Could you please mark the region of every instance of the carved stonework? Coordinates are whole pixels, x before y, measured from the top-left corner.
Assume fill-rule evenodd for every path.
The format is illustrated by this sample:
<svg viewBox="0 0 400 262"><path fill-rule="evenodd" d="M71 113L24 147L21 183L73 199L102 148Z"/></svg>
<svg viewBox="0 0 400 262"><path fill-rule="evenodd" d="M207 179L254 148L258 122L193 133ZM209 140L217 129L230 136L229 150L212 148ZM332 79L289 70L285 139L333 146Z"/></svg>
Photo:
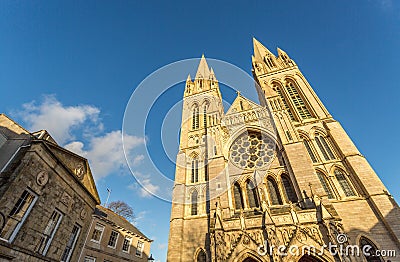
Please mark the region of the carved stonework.
<svg viewBox="0 0 400 262"><path fill-rule="evenodd" d="M68 207L69 210L71 208L73 203L73 199L72 196L71 196L65 191L64 191L60 200L61 202L62 203Z"/></svg>
<svg viewBox="0 0 400 262"><path fill-rule="evenodd" d="M36 183L40 186L42 186L46 185L49 179L48 173L46 171L43 171L39 172L39 173L36 178Z"/></svg>
<svg viewBox="0 0 400 262"><path fill-rule="evenodd" d="M87 212L85 208L83 208L80 213L80 217L83 221L86 217L87 215Z"/></svg>
<svg viewBox="0 0 400 262"><path fill-rule="evenodd" d="M75 168L74 171L75 175L79 178L83 178L83 176L84 176L86 172L85 173L85 168L83 164L82 163L78 163Z"/></svg>

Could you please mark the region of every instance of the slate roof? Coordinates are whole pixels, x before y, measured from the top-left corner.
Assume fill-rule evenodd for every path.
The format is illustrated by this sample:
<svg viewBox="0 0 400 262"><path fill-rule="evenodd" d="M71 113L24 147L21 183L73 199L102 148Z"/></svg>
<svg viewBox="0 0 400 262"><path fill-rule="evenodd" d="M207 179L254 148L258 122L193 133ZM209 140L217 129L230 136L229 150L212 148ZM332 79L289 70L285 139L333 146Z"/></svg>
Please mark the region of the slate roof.
<svg viewBox="0 0 400 262"><path fill-rule="evenodd" d="M147 237L138 229L126 219L123 217L115 213L109 209L99 205L97 207L96 205L95 215L111 224L122 229L124 229L130 233L146 240L147 241L151 242L154 240L152 240Z"/></svg>

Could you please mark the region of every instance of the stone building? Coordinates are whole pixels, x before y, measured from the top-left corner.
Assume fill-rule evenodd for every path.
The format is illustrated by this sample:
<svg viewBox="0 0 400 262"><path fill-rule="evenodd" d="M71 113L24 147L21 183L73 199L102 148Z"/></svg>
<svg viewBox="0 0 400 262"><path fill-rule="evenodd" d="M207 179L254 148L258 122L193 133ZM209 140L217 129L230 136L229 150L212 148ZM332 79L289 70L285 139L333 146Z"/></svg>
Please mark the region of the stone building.
<svg viewBox="0 0 400 262"><path fill-rule="evenodd" d="M239 94L225 114L216 76L202 56L195 78L188 77L184 93L180 144L177 159L170 224L168 262L205 261L247 261L400 261L400 211L397 204L365 158L357 149L338 121L332 117L292 59L279 48L276 56L254 38L254 53L252 57L253 75L260 101L260 105L249 100ZM352 253L351 249L360 249L360 254Z"/></svg>
<svg viewBox="0 0 400 262"><path fill-rule="evenodd" d="M92 218L91 214L100 201L88 163L86 159L60 147L45 130L31 133L3 114L0 114L0 252L0 261L78 261Z"/></svg>
<svg viewBox="0 0 400 262"><path fill-rule="evenodd" d="M133 225L124 218L116 214L110 210L101 206L97 206L95 210L84 248L82 257L84 262L93 262L97 261L101 262L114 261L143 261L147 262L149 257L151 241Z"/></svg>

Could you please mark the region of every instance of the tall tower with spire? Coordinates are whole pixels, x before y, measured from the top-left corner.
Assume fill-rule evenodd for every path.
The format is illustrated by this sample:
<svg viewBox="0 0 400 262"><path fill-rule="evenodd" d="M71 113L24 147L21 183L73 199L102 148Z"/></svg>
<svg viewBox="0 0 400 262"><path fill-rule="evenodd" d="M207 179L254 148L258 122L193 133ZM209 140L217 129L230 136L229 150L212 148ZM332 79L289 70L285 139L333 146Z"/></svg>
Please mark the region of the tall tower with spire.
<svg viewBox="0 0 400 262"><path fill-rule="evenodd" d="M173 262L230 261L234 262L299 261L396 261L396 258L373 256L381 250L393 250L400 255L400 213L398 205L338 122L333 119L299 69L296 63L280 48L276 56L254 38L253 72L260 105L239 94L225 114L216 76L202 55L195 78L188 77L184 92L180 143L177 157L167 261ZM336 250L354 248L355 244L360 249L368 247L369 254L354 255ZM328 245L336 245L338 249L328 250Z"/></svg>

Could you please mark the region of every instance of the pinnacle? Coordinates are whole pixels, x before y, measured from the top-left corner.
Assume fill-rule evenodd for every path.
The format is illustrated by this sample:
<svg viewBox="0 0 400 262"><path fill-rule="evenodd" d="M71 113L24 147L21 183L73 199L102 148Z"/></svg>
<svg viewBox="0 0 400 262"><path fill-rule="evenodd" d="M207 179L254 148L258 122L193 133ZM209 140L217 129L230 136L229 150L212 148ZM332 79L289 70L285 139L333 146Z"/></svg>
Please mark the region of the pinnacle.
<svg viewBox="0 0 400 262"><path fill-rule="evenodd" d="M208 79L210 75L210 70L207 63L203 53L200 61L197 72L195 78L198 79Z"/></svg>
<svg viewBox="0 0 400 262"><path fill-rule="evenodd" d="M273 56L275 55L271 52L255 38L253 36L253 43L254 55L256 59L261 60L268 54L269 54Z"/></svg>

